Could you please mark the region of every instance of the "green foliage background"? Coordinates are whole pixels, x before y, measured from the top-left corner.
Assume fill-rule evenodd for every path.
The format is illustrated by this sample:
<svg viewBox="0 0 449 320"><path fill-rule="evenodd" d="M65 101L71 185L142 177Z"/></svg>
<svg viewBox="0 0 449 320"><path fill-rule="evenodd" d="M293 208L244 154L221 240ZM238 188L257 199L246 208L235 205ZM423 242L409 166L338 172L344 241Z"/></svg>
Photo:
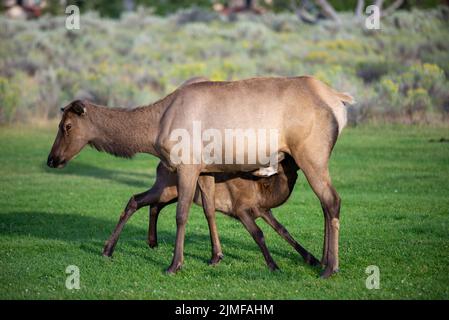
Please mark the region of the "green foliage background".
<svg viewBox="0 0 449 320"><path fill-rule="evenodd" d="M155 13L165 15L172 13L180 9L184 9L193 6L201 7L211 9L213 3L227 3L227 0L135 0L135 5L140 6L151 7L155 9ZM99 11L101 15L115 18L119 17L123 10L123 0L68 0L67 4L75 4L79 6L82 11L94 10ZM282 12L291 11L291 0L273 0L272 4L268 5L262 0L258 4L276 12ZM406 2L405 8L409 9L413 7L424 8L431 8L441 4L440 0L410 0ZM341 11L354 11L356 6L357 0L329 0L336 10ZM54 13L61 13L62 9L59 0L47 0L49 4L48 11ZM394 0L387 0L383 2L385 7L392 3ZM371 2L367 0L367 5Z"/></svg>
<svg viewBox="0 0 449 320"><path fill-rule="evenodd" d="M0 299L178 299L448 299L448 209L449 150L446 142L449 107L449 31L446 11L442 9L400 11L382 20L381 31L369 31L349 13L342 13L343 23L339 28L327 20L312 26L301 23L293 13L284 12L259 16L240 16L231 21L203 9L185 9L162 17L147 8L119 16L111 11L95 13L90 10L106 8L95 0L84 6L79 32L65 29L65 16L58 15L30 21L13 21L0 16L0 124L5 124L0 128ZM151 251L145 243L148 214L144 208L135 214L124 229L112 260L101 257L101 250L130 196L148 189L154 181L157 158L141 154L132 160L120 159L86 149L63 170L51 170L44 165L56 132L57 123L47 121L60 118L59 108L75 98L86 98L101 104L129 107L151 103L170 92L189 77L203 75L215 80L233 80L262 75L293 76L310 73L341 91L350 92L359 102L349 108L351 124L374 122L431 123L433 126L367 125L345 129L333 152L331 167L333 182L342 198L340 257L341 273L326 282L318 278L319 270L306 266L295 251L263 223L259 223L265 234L267 244L282 271L273 274L267 270L258 247L238 222L218 214L217 221L225 257L218 267L207 266L210 250L207 226L200 208L192 207L187 229L184 269L173 278L163 274L172 256L175 233L175 206L166 207L159 220L159 248ZM321 206L301 173L295 189L288 203L274 210L275 215L305 247L319 257L322 249L323 225ZM81 289L72 291L65 289L66 267L74 264L81 268ZM380 266L381 287L378 291L365 289L366 269L370 265ZM118 8L119 1L109 1L111 8ZM47 124L43 128L35 125L41 119Z"/></svg>
<svg viewBox="0 0 449 320"><path fill-rule="evenodd" d="M338 27L328 20L314 25L304 24L292 13L268 14L260 16L242 15L231 21L204 9L186 9L165 17L158 16L145 9L125 14L119 19L102 18L92 11L81 16L81 29L72 31L65 28L65 16L57 16L28 21L14 21L0 16L0 123L22 122L59 117L59 108L76 98L88 99L104 105L130 107L149 104L170 92L190 77L202 75L218 81L240 79L257 76L294 76L307 74L316 76L339 90L351 93L358 103L349 108L350 123L356 124L370 121L416 123L447 122L449 117L449 29L446 8L429 10L398 11L394 15L383 18L380 30L366 30L362 21L357 21L352 13L342 14L342 25Z"/></svg>

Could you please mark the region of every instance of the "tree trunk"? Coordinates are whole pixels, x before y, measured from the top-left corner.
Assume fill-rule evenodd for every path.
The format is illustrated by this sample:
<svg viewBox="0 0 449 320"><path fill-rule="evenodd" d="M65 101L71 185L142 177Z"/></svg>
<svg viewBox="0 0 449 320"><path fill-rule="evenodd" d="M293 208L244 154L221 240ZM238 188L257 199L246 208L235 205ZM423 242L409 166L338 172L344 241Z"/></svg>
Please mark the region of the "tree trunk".
<svg viewBox="0 0 449 320"><path fill-rule="evenodd" d="M374 4L375 5L379 7L381 9L383 4L383 0L376 0Z"/></svg>
<svg viewBox="0 0 449 320"><path fill-rule="evenodd" d="M320 7L323 14L328 18L338 23L341 23L341 21L338 15L332 6L325 0L315 0L316 4Z"/></svg>
<svg viewBox="0 0 449 320"><path fill-rule="evenodd" d="M123 0L123 7L125 11L133 11L135 6L134 0Z"/></svg>
<svg viewBox="0 0 449 320"><path fill-rule="evenodd" d="M382 12L383 0L376 0L374 3L374 5L378 7L379 8L379 12L380 16L382 16Z"/></svg>
<svg viewBox="0 0 449 320"><path fill-rule="evenodd" d="M365 1L363 0L358 0L356 9L355 13L357 18L361 18L363 14L365 7Z"/></svg>

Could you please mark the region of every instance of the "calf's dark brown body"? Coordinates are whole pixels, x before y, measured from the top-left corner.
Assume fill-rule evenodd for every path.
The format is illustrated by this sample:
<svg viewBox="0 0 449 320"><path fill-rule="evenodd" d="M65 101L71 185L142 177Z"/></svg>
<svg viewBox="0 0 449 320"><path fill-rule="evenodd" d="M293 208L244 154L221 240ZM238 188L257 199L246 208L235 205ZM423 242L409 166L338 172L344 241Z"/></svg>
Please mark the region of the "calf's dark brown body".
<svg viewBox="0 0 449 320"><path fill-rule="evenodd" d="M212 246L212 255L211 264L218 263L222 257L221 247L215 225L214 212L209 212L212 206L223 213L239 220L249 232L260 248L267 264L270 269L274 270L278 268L270 254L265 242L264 236L262 231L254 221L260 216L303 257L306 262L311 265L320 265L319 261L298 243L294 239L283 225L273 216L271 209L280 206L288 199L295 185L298 167L291 157L287 156L280 164L276 175L264 178L255 177L249 174L214 173L212 177L205 175L200 176L198 186L195 193L194 202L204 208L209 224ZM150 205L149 245L154 248L157 244L157 221L159 213L166 205L177 201L176 175L170 172L160 163L157 169L157 177L154 186L149 190L143 193L135 195L130 199L111 237L106 244L103 254L107 256L111 256L123 226L133 213L142 207ZM212 204L208 204L208 199L204 199L215 194Z"/></svg>

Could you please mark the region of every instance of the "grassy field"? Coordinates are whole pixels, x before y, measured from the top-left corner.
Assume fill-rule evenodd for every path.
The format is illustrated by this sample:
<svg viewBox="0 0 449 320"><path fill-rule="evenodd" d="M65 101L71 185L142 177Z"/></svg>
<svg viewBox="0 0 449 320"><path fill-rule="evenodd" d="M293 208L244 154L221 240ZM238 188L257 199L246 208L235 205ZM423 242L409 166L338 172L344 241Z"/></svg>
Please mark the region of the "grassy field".
<svg viewBox="0 0 449 320"><path fill-rule="evenodd" d="M159 219L159 247L151 250L145 243L149 211L143 209L136 213L125 228L112 260L101 256L102 248L129 197L149 187L154 180L157 159L143 154L132 160L118 159L87 148L63 170L50 170L44 165L57 128L0 127L0 299L90 299L94 298L117 299L240 299L392 299L449 298L449 143L436 141L449 136L448 128L410 127L366 127L345 129L334 151L331 168L334 183L342 198L340 255L341 273L328 280L319 279L319 270L306 266L297 253L260 220L268 246L282 271L273 273L268 270L258 248L250 236L238 222L219 214L218 222L225 258L218 267L207 266L210 253L207 224L199 207L192 208L187 231L184 268L176 276L166 276L163 271L170 263L174 245L175 227L174 206L168 207ZM301 174L295 191L286 205L274 211L279 220L288 228L294 237L317 256L321 257L323 233L323 218L320 205ZM65 289L66 268L69 264L79 266L81 278L81 290ZM369 264L380 267L380 290L369 290L365 288L366 268Z"/></svg>

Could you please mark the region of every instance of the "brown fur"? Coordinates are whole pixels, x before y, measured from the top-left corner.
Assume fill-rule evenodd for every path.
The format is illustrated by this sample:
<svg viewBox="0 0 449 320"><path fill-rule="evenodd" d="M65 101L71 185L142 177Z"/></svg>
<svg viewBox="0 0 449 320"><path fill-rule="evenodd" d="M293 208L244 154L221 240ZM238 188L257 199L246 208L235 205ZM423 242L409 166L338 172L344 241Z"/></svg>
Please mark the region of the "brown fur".
<svg viewBox="0 0 449 320"><path fill-rule="evenodd" d="M347 95L339 93L313 77L304 76L289 78L258 78L229 82L201 82L184 86L153 105L129 111L125 110L117 110L111 112L87 102L81 102L84 111L80 114L68 111L64 112L59 131L48 159L48 165L52 167L62 167L88 143L113 154L129 156L136 152L150 153L160 158L166 167L177 175L178 198L176 219L177 227L175 250L172 262L167 271L173 274L182 266L185 230L190 207L194 197L199 176L203 173L230 172L247 172L260 169L265 164L259 163L242 165L235 163L215 164L201 163L197 165L173 162L169 154L176 142L169 139L170 135L176 128L186 128L192 137L192 121L201 121L203 129L213 128L223 133L227 129L253 127L279 130L278 150L265 150L270 152L290 154L304 173L311 187L321 202L325 219L325 237L322 263L326 266L322 277L328 277L338 270L338 230L334 219L339 219L340 209L340 198L332 185L328 169L329 158L334 145L346 122L346 111L344 103L352 100ZM210 196L206 211L213 211ZM239 156L248 157L246 148ZM73 127L65 131L66 125L71 122ZM104 112L104 117L95 116ZM111 147L105 147L112 140Z"/></svg>
<svg viewBox="0 0 449 320"><path fill-rule="evenodd" d="M278 174L265 178L256 177L250 174L234 173L219 173L213 174L215 191L214 206L216 210L240 220L253 237L260 248L270 269L274 270L278 268L271 256L266 246L262 230L253 221L261 217L291 245L295 248L309 265L319 265L319 261L298 243L292 237L283 225L279 223L271 213L271 209L282 205L290 196L296 181L298 168L293 159L288 155L280 164ZM124 211L125 215L121 217L111 237L105 246L103 254L111 257L123 226L133 213L145 206L156 208L156 212L150 211L150 222L148 240L150 247L157 247L157 221L159 213L167 204L177 201L178 194L176 186L176 174L170 172L160 163L157 169L157 177L154 186L146 192L132 196ZM206 176L200 176L199 183L195 194L194 201L198 206L203 206L201 186L205 186L205 191L210 189ZM211 234L212 248L212 255L211 264L217 264L222 258L221 246L218 239L214 239Z"/></svg>

